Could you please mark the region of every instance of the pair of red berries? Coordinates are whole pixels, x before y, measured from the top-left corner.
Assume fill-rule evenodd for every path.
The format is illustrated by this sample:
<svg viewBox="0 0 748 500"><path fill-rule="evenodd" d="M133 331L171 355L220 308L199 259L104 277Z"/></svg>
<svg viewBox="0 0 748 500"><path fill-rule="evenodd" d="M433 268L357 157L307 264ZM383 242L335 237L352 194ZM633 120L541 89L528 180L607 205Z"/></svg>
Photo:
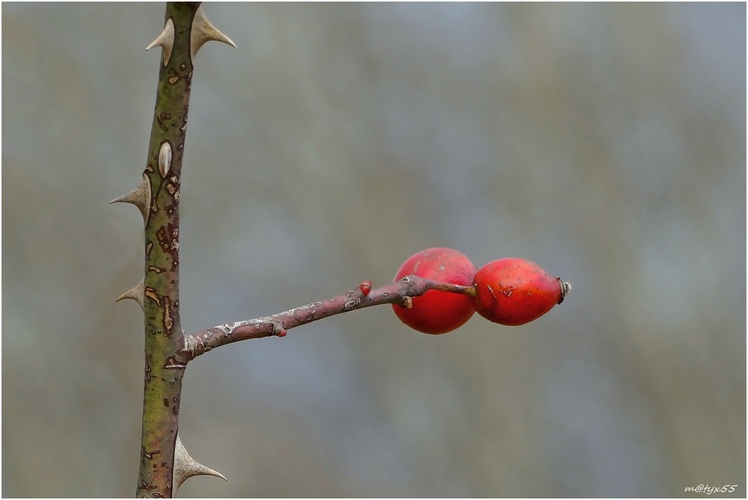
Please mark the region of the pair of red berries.
<svg viewBox="0 0 748 500"><path fill-rule="evenodd" d="M393 305L394 312L403 323L420 332L431 334L447 333L463 325L476 311L490 321L504 325L521 325L537 319L563 300L570 287L569 284L551 276L536 264L527 260L515 258L505 258L488 263L479 270L463 253L447 248L432 248L416 253L403 263L394 279L398 280L410 274L435 281L474 287L474 294L462 294L432 290L412 299L412 307L408 308L398 305Z"/></svg>

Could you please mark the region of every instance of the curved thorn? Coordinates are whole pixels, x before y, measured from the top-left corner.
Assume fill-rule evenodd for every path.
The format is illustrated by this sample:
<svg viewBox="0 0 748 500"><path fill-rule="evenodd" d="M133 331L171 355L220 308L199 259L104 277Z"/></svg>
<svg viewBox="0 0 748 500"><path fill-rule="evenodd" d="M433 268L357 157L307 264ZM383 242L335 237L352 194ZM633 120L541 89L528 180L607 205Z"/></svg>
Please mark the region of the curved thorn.
<svg viewBox="0 0 748 500"><path fill-rule="evenodd" d="M144 174L142 179L134 190L109 202L110 204L117 203L129 203L135 205L140 211L145 222L147 222L151 200L151 191L150 182L147 176Z"/></svg>
<svg viewBox="0 0 748 500"><path fill-rule="evenodd" d="M144 282L142 279L136 286L129 290L124 293L117 298L115 302L127 299L135 300L140 306L143 311L144 309Z"/></svg>
<svg viewBox="0 0 748 500"><path fill-rule="evenodd" d="M169 18L166 23L164 29L158 37L146 47L146 51L156 46L162 46L163 63L165 67L170 59L173 47L175 31L174 28L174 24L171 18Z"/></svg>
<svg viewBox="0 0 748 500"><path fill-rule="evenodd" d="M173 483L176 491L183 482L190 477L198 475L208 475L218 477L227 480L223 475L216 471L196 462L187 452L182 443L179 435L177 435L175 449L175 459L173 477Z"/></svg>
<svg viewBox="0 0 748 500"><path fill-rule="evenodd" d="M236 46L231 40L212 25L205 15L201 4L198 8L193 19L190 35L190 47L191 59L193 59L200 48L207 42L212 40L224 43L236 48Z"/></svg>

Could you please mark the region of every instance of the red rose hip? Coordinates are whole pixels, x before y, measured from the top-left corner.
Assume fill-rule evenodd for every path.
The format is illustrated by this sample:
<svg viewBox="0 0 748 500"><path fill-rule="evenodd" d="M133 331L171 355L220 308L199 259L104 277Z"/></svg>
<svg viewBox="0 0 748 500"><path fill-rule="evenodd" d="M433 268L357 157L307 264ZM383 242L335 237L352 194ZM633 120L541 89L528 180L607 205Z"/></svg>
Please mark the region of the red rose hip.
<svg viewBox="0 0 748 500"><path fill-rule="evenodd" d="M421 296L413 297L411 307L407 308L396 303L392 307L397 317L408 326L423 333L432 334L441 334L449 332L463 325L475 312L469 297L461 294L434 290L430 290ZM420 251L406 260L397 271L394 282L410 274L435 281L467 286L471 285L477 269L465 255L453 249L437 247Z"/></svg>
<svg viewBox="0 0 748 500"><path fill-rule="evenodd" d="M504 258L489 263L478 270L473 281L477 293L472 299L473 306L480 315L493 322L510 326L522 325L538 318L550 310L553 306L562 302L570 287L569 283L562 282L560 278L552 277L538 265L528 260L516 258Z"/></svg>

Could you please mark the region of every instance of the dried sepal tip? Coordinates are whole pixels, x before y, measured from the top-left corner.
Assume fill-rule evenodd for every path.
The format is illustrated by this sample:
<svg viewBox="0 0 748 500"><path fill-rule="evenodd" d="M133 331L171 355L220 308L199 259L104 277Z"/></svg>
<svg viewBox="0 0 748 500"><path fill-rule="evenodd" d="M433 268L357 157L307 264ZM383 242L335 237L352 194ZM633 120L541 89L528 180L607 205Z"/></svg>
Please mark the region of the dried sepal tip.
<svg viewBox="0 0 748 500"><path fill-rule="evenodd" d="M174 43L175 32L173 20L169 18L166 23L164 29L158 37L146 47L146 51L156 46L162 46L163 65L167 66L171 56Z"/></svg>
<svg viewBox="0 0 748 500"><path fill-rule="evenodd" d="M205 15L201 4L198 8L193 19L190 35L190 55L193 60L199 49L208 41L218 41L236 48L236 44L212 25Z"/></svg>
<svg viewBox="0 0 748 500"><path fill-rule="evenodd" d="M175 487L175 491L179 488L184 481L190 477L198 475L209 475L226 479L223 475L216 471L196 462L188 453L184 447L179 436L177 434L175 449L175 459L174 463L173 480Z"/></svg>
<svg viewBox="0 0 748 500"><path fill-rule="evenodd" d="M147 176L144 174L142 179L134 190L111 201L110 204L117 203L129 203L135 205L140 211L145 222L147 222L151 201L151 189L150 182Z"/></svg>
<svg viewBox="0 0 748 500"><path fill-rule="evenodd" d="M116 302L127 299L135 300L140 306L143 311L144 309L144 282L142 279L136 286L119 296L116 300Z"/></svg>

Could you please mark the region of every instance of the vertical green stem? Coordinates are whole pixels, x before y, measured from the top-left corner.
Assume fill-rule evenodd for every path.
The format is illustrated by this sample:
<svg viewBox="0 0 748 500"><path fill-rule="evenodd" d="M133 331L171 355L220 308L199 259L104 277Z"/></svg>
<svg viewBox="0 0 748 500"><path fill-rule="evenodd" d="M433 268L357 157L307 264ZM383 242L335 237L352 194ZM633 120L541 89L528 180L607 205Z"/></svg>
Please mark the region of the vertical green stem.
<svg viewBox="0 0 748 500"><path fill-rule="evenodd" d="M179 312L179 200L182 161L193 67L190 55L190 30L198 3L167 3L165 21L171 20L174 26L173 45L166 65L163 57L159 57L160 68L157 95L145 174L151 186L150 208L145 228L145 268L144 291L145 333L145 361L144 394L140 464L136 497L171 497L173 493L174 448L177 435L182 381L187 360L180 353L184 341Z"/></svg>

